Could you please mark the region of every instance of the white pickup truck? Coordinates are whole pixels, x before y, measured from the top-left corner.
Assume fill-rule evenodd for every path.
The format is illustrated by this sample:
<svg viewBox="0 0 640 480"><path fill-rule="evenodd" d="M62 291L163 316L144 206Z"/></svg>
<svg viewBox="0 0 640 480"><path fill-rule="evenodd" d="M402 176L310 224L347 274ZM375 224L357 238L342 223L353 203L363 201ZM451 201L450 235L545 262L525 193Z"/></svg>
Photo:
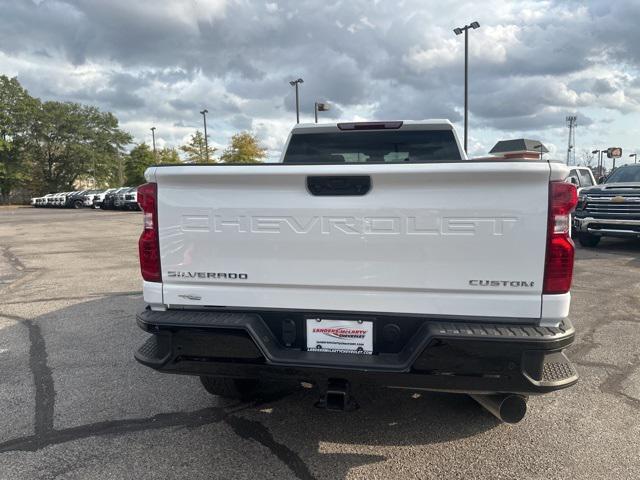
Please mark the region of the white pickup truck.
<svg viewBox="0 0 640 480"><path fill-rule="evenodd" d="M152 334L136 354L137 361L160 371L200 376L206 389L213 394L242 397L251 393L262 382L287 379L315 384L321 395L321 404L334 409L351 409L353 384L373 383L388 387L467 393L504 421L517 422L525 415L527 395L549 392L575 384L578 375L562 351L573 342L574 329L568 318L574 249L569 233L569 217L576 203L576 186L563 181L569 170L561 164L523 158L467 159L449 121L300 124L292 130L280 163L252 165L164 165L149 168L137 195L144 214L144 229L139 242L144 298L148 307L136 317L141 328Z"/></svg>

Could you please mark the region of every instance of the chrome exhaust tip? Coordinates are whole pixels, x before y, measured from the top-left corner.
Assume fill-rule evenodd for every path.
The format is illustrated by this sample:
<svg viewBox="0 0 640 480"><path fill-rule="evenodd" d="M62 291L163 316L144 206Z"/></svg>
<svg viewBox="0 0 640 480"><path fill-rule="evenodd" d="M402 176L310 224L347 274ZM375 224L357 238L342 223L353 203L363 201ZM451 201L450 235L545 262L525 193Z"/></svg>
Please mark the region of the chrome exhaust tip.
<svg viewBox="0 0 640 480"><path fill-rule="evenodd" d="M520 422L525 417L527 410L527 400L524 396L516 394L495 394L491 395L477 394L469 394L472 398L497 418L503 422L513 424Z"/></svg>

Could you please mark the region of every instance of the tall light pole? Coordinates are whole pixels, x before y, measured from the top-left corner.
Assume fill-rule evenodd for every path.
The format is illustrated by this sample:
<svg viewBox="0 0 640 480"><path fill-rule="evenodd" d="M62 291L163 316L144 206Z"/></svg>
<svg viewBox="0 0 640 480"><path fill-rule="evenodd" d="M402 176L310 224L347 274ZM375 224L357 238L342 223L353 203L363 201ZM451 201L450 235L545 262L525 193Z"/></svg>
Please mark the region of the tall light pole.
<svg viewBox="0 0 640 480"><path fill-rule="evenodd" d="M330 106L326 103L316 102L314 102L314 109L315 123L318 123L318 112L321 111L328 111Z"/></svg>
<svg viewBox="0 0 640 480"><path fill-rule="evenodd" d="M468 29L476 29L480 27L479 22L472 22L472 23L463 27L457 28L453 30L456 35L461 35L464 31L465 39L465 62L464 71L465 75L464 84L464 149L467 153L468 139Z"/></svg>
<svg viewBox="0 0 640 480"><path fill-rule="evenodd" d="M208 142L207 135L207 128L206 115L209 111L206 109L204 109L199 113L203 115L204 127L205 150L206 161L208 164L209 160Z"/></svg>
<svg viewBox="0 0 640 480"><path fill-rule="evenodd" d="M299 120L299 84L305 83L304 82L302 78L298 78L297 80L289 81L290 85L295 87L296 109L296 123L300 123Z"/></svg>
<svg viewBox="0 0 640 480"><path fill-rule="evenodd" d="M630 159L632 156L634 159L634 163L637 163L637 153L634 153L629 155Z"/></svg>
<svg viewBox="0 0 640 480"><path fill-rule="evenodd" d="M569 129L566 163L568 165L575 164L575 134L577 126L577 118L576 114L571 116L567 116L566 119L567 125Z"/></svg>
<svg viewBox="0 0 640 480"><path fill-rule="evenodd" d="M150 128L150 129L152 133L152 139L154 158L156 155L156 147L155 138L155 134L156 126Z"/></svg>

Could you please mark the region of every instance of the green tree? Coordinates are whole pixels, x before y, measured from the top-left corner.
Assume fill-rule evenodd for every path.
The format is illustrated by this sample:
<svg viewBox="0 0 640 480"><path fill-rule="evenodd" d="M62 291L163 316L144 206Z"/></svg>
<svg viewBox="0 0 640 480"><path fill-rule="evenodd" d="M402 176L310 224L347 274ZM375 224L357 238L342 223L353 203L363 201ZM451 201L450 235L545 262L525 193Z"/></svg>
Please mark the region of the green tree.
<svg viewBox="0 0 640 480"><path fill-rule="evenodd" d="M82 105L76 103L44 102L40 106L31 134L30 150L34 164L33 181L44 191L51 192L72 189L76 180L83 178L92 178L99 182L108 181L120 167L121 155L125 146L131 142L131 136L119 128L117 119L113 114L101 111L95 107Z"/></svg>
<svg viewBox="0 0 640 480"><path fill-rule="evenodd" d="M178 151L174 148L169 147L165 147L157 151L157 157L156 164L177 164L181 163L181 160Z"/></svg>
<svg viewBox="0 0 640 480"><path fill-rule="evenodd" d="M592 151L588 149L583 149L581 153L580 165L583 165L592 168L596 159L596 155L592 153Z"/></svg>
<svg viewBox="0 0 640 480"><path fill-rule="evenodd" d="M146 143L142 143L133 148L130 153L126 156L124 164L124 184L132 186L136 186L146 182L144 177L144 173L149 166L160 164L172 164L181 163L179 155L176 149L168 147L163 148L157 151L155 155L151 149Z"/></svg>
<svg viewBox="0 0 640 480"><path fill-rule="evenodd" d="M29 134L36 117L39 101L29 95L27 91L21 86L16 78L10 78L0 74L0 201L7 202L11 193L18 187L26 183L29 179L29 154L28 150Z"/></svg>
<svg viewBox="0 0 640 480"><path fill-rule="evenodd" d="M119 128L118 121L113 114L101 111L95 107L75 103L43 102L29 95L16 79L0 75L0 200L6 201L14 190L25 187L34 192L43 193L72 189L76 180L86 180L104 185L121 182L124 170L123 159L124 147L131 142L131 136Z"/></svg>
<svg viewBox="0 0 640 480"><path fill-rule="evenodd" d="M261 146L256 136L248 132L242 132L232 136L230 145L224 151L219 160L224 163L245 163L243 164L260 163L266 156L266 149Z"/></svg>
<svg viewBox="0 0 640 480"><path fill-rule="evenodd" d="M126 156L124 168L125 184L131 186L136 186L145 183L144 173L148 167L156 163L154 155L149 146L145 143L141 143L133 148L130 153Z"/></svg>
<svg viewBox="0 0 640 480"><path fill-rule="evenodd" d="M188 163L214 163L215 161L213 155L217 149L214 147L208 146L208 155L204 135L198 129L191 137L189 143L180 146L180 150L186 154Z"/></svg>

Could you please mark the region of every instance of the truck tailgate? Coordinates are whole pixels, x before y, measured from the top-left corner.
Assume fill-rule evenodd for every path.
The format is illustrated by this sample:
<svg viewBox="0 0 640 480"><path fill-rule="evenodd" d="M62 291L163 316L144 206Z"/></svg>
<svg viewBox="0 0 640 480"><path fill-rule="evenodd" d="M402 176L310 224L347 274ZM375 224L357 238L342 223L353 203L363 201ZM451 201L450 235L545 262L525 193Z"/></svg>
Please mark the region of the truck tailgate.
<svg viewBox="0 0 640 480"><path fill-rule="evenodd" d="M207 306L398 313L442 316L540 319L541 313L550 169L546 162L460 162L421 164L306 165L170 166L149 170L147 178L158 183L158 214L164 303L173 306ZM369 176L371 188L365 195L313 195L307 188L308 176Z"/></svg>

